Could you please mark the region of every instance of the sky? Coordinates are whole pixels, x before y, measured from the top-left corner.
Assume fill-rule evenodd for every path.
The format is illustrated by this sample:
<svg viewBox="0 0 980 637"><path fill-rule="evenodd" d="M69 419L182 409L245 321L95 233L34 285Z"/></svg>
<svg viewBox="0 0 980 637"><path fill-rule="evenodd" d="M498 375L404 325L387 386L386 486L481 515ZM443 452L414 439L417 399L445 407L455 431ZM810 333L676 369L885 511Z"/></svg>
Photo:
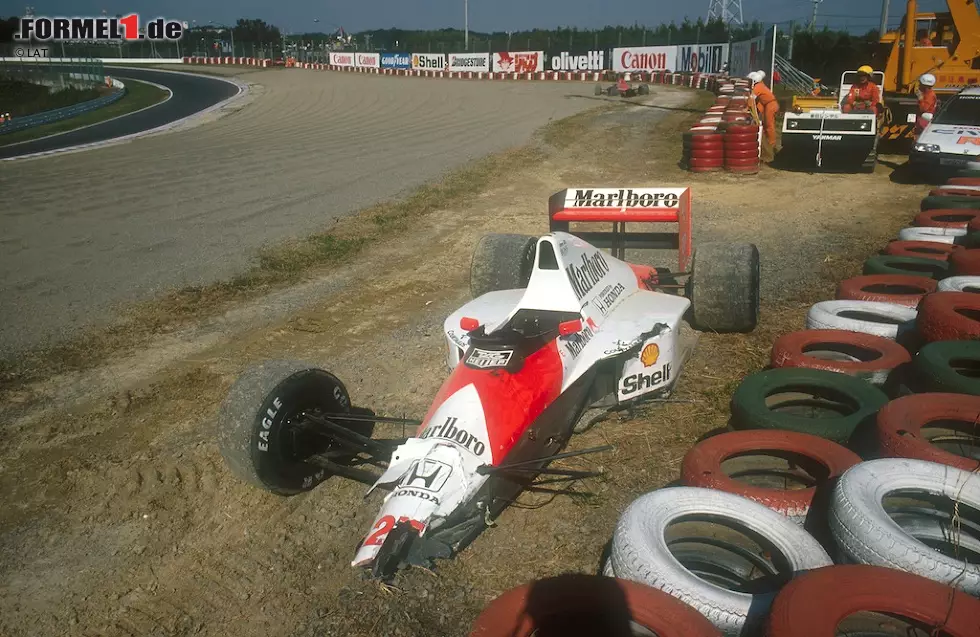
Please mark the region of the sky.
<svg viewBox="0 0 980 637"><path fill-rule="evenodd" d="M139 13L143 18L160 16L171 19L229 24L241 17L260 18L289 32L331 31L340 26L351 32L377 28L434 29L449 27L463 28L463 0L369 0L365 2L346 0L293 0L275 2L268 0L33 0L34 14L40 16L98 16L105 8L109 15ZM707 15L710 0L683 2L659 0L469 0L469 28L474 31L501 31L564 26L591 28L614 24L645 24L651 26ZM864 32L878 27L882 0L820 0L816 25ZM809 21L814 4L809 0L742 0L743 17L746 22L756 19L768 22ZM28 3L10 0L0 0L0 16L22 15ZM890 0L890 25L895 27L905 10L905 0ZM944 10L945 0L920 0L920 11Z"/></svg>

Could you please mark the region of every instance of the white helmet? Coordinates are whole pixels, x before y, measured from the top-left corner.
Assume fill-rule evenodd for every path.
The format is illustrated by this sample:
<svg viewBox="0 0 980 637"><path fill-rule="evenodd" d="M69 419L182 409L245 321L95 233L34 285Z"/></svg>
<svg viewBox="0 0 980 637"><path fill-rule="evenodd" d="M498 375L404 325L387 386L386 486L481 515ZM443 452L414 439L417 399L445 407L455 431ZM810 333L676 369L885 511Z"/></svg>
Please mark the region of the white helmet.
<svg viewBox="0 0 980 637"><path fill-rule="evenodd" d="M763 80L764 76L761 71L752 71L746 77L754 82L760 82Z"/></svg>
<svg viewBox="0 0 980 637"><path fill-rule="evenodd" d="M624 78L623 79L628 82L631 81L631 74L627 72L627 73L624 74Z"/></svg>
<svg viewBox="0 0 980 637"><path fill-rule="evenodd" d="M759 77L758 81L762 81L766 76L766 72L762 70L759 70L755 72L757 73Z"/></svg>
<svg viewBox="0 0 980 637"><path fill-rule="evenodd" d="M936 78L932 73L927 73L919 76L919 81L920 85L930 87L934 86L936 83Z"/></svg>

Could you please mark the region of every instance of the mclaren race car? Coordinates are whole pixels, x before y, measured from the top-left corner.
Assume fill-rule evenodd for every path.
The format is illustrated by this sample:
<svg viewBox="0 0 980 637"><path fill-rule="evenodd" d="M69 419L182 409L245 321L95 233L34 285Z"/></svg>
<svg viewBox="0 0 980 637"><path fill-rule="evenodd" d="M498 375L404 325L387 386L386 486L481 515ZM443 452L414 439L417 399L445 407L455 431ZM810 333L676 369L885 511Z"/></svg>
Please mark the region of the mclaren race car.
<svg viewBox="0 0 980 637"><path fill-rule="evenodd" d="M618 96L626 98L635 97L639 95L648 95L650 91L649 85L645 84L637 84L635 85L630 82L630 75L627 74L615 83L605 88L597 84L595 87L595 95L600 96L604 94L610 97Z"/></svg>
<svg viewBox="0 0 980 637"><path fill-rule="evenodd" d="M310 490L330 476L350 478L389 492L354 554L352 565L385 582L409 564L433 568L435 558L451 558L475 539L525 489L598 475L593 472L550 467L552 460L610 449L606 447L563 451L572 434L591 425L599 414L667 396L678 381L688 348L682 335L694 328L721 332L754 330L759 312L759 255L755 245L707 243L691 254L690 190L685 188L647 189L572 188L555 194L550 201L550 233L544 236L488 235L479 242L470 267L472 299L444 320L448 375L422 420L383 417L353 404L342 381L329 372L304 363L267 362L250 369L234 383L220 413L219 446L233 473L258 487L285 496ZM678 271L625 262L625 251L633 248L677 249ZM418 427L409 438L380 438L372 430L393 424ZM662 223L676 224L677 232L626 232L626 223ZM569 225L612 221L613 232L571 232Z"/></svg>

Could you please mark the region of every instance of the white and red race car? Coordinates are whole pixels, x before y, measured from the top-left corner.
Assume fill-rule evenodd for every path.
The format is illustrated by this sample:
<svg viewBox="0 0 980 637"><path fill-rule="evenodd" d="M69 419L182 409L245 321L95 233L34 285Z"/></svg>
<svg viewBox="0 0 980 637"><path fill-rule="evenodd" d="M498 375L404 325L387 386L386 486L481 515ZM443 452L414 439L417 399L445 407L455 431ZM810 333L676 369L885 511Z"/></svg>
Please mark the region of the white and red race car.
<svg viewBox="0 0 980 637"><path fill-rule="evenodd" d="M702 331L751 331L756 325L759 308L759 254L754 244L704 244L691 256L690 190L685 188L645 189L570 188L550 198L551 232L545 236L489 235L480 240L471 265L472 300L447 317L444 327L450 372L421 422L383 417L352 405L344 384L332 374L300 362L267 362L250 369L237 380L221 409L219 441L223 456L235 474L256 486L284 496L310 490L332 474L355 479L389 491L376 518L355 553L352 564L385 581L407 564L431 567L435 558L451 558L480 534L537 476L551 476L548 481L581 479L595 473L547 467L551 461L607 448L562 452L571 435L582 428L585 416L668 395L684 364L680 333L685 320ZM624 262L626 248L677 248L679 272ZM384 440L370 437L377 423L417 424L414 437ZM625 223L677 223L677 232L625 233ZM613 232L569 232L569 223L613 222ZM382 475L363 469L364 465L385 466ZM595 246L608 242L611 253Z"/></svg>

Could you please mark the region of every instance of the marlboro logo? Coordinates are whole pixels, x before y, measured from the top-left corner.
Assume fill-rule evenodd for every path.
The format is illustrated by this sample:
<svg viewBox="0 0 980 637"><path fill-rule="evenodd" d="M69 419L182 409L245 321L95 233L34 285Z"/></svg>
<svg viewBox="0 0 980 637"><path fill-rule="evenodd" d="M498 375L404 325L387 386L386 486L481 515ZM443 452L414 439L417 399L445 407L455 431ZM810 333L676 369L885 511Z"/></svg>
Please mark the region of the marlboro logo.
<svg viewBox="0 0 980 637"><path fill-rule="evenodd" d="M648 189L574 189L566 199L566 208L605 208L623 211L632 208L676 208L679 203L679 195L674 192L667 192Z"/></svg>

